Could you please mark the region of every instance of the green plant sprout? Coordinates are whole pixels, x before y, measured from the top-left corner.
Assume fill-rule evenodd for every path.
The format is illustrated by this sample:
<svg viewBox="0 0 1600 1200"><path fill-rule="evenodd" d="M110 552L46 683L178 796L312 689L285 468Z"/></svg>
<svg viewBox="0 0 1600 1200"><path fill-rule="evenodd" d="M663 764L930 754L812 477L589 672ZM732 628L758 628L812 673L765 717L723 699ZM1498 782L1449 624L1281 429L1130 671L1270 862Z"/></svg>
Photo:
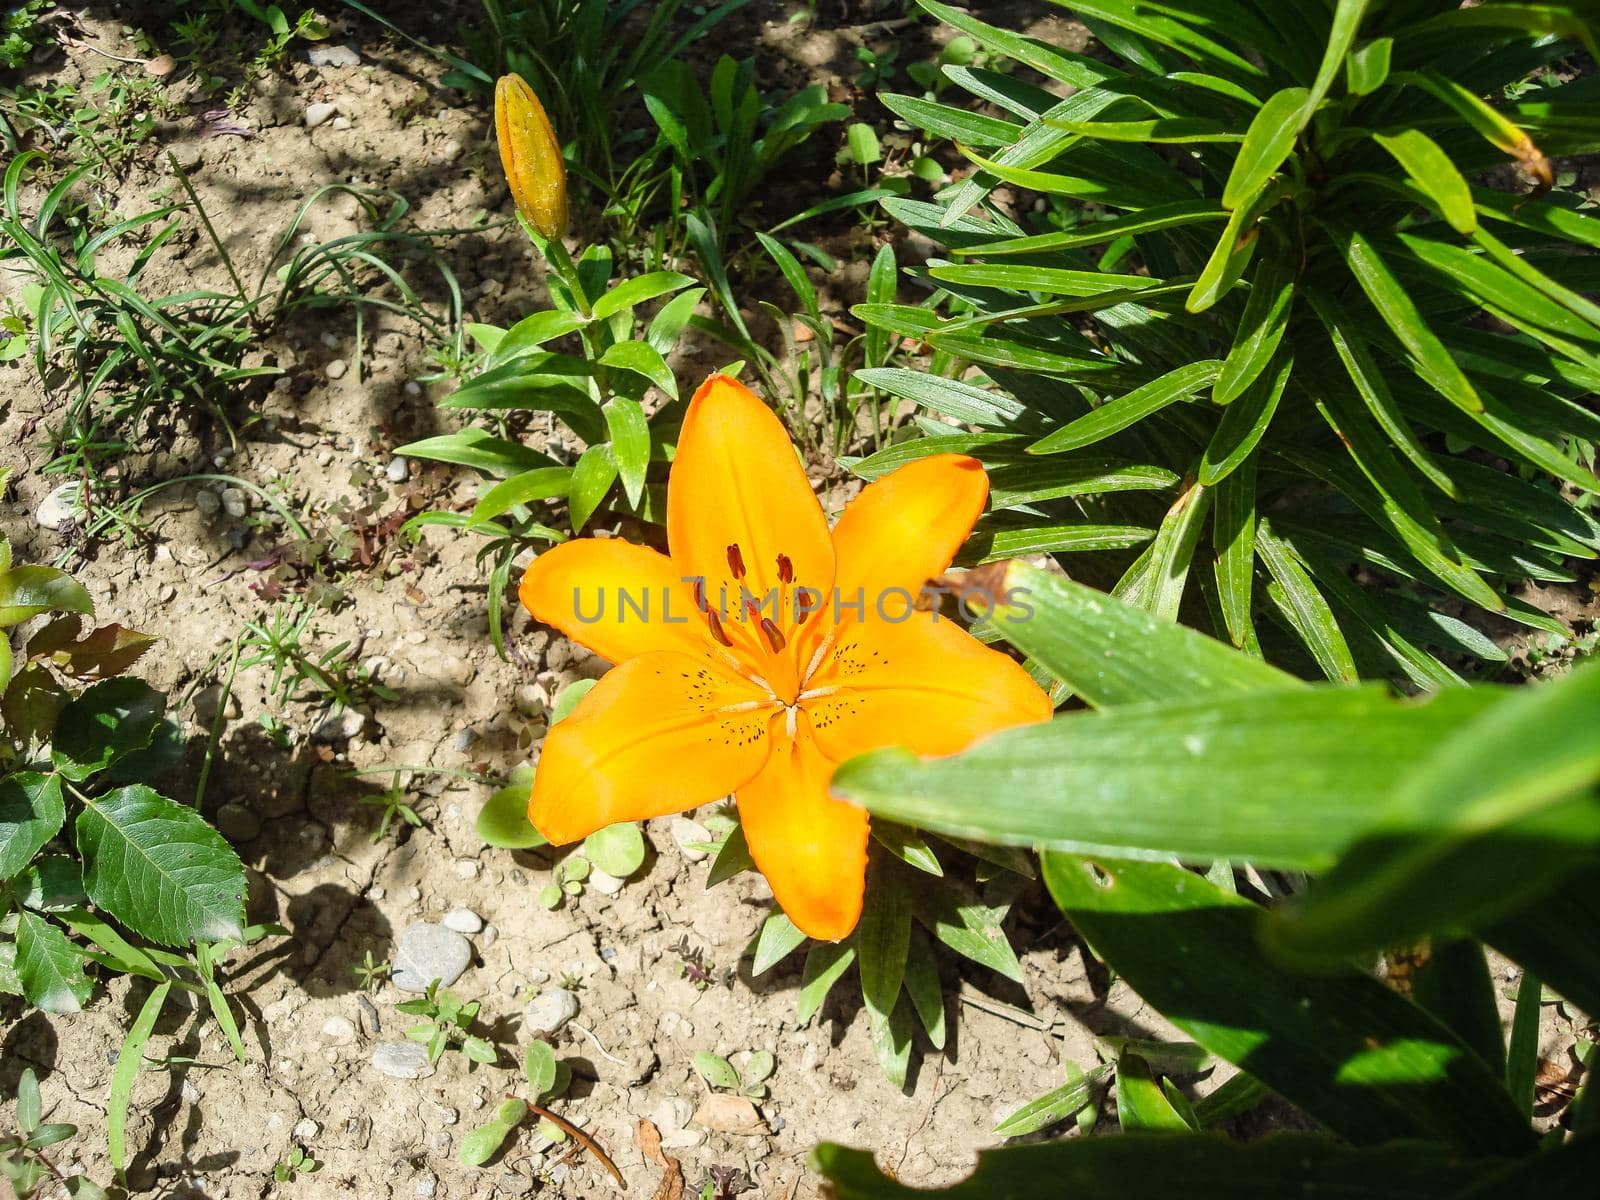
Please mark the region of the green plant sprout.
<svg viewBox="0 0 1600 1200"><path fill-rule="evenodd" d="M52 1184L58 1185L70 1200L106 1200L107 1192L83 1175L63 1175L44 1152L51 1147L77 1135L77 1127L69 1123L42 1123L43 1110L37 1078L32 1068L27 1066L20 1074L16 1097L16 1127L14 1132L0 1137L0 1173L10 1184L17 1200L28 1200Z"/></svg>
<svg viewBox="0 0 1600 1200"><path fill-rule="evenodd" d="M273 1167L273 1179L280 1183L292 1183L297 1181L303 1176L308 1176L320 1170L322 1164L300 1145L292 1147L286 1159Z"/></svg>
<svg viewBox="0 0 1600 1200"><path fill-rule="evenodd" d="M738 1068L727 1058L708 1051L697 1051L693 1057L694 1069L711 1090L730 1092L752 1100L764 1100L770 1092L767 1083L776 1070L776 1059L770 1051L758 1050L746 1054L742 1067Z"/></svg>
<svg viewBox="0 0 1600 1200"><path fill-rule="evenodd" d="M424 996L397 1004L396 1011L425 1019L403 1031L406 1039L426 1045L430 1063L436 1063L448 1049L458 1049L472 1062L491 1065L497 1061L498 1053L492 1043L470 1032L482 1003L478 1001L463 1002L453 991L441 987L437 979L429 983Z"/></svg>

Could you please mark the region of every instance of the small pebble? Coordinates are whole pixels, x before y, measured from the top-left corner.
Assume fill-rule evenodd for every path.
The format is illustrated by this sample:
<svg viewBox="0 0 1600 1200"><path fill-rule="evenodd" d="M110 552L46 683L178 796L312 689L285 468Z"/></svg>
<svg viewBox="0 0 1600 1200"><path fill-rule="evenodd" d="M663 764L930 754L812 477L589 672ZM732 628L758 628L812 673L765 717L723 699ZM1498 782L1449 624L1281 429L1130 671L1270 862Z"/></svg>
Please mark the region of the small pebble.
<svg viewBox="0 0 1600 1200"><path fill-rule="evenodd" d="M466 880L476 879L481 871L481 864L475 859L461 859L454 864L457 875Z"/></svg>
<svg viewBox="0 0 1600 1200"><path fill-rule="evenodd" d="M393 1078L414 1080L429 1077L435 1072L429 1061L426 1047L416 1042L381 1043L373 1052L371 1059L373 1065L381 1074Z"/></svg>
<svg viewBox="0 0 1600 1200"><path fill-rule="evenodd" d="M569 989L557 988L544 991L525 1007L523 1015L525 1029L531 1037L547 1038L561 1031L579 1012L579 998Z"/></svg>
<svg viewBox="0 0 1600 1200"><path fill-rule="evenodd" d="M424 1172L415 1183L414 1192L416 1196L425 1200L434 1196L437 1188L437 1178L430 1172Z"/></svg>
<svg viewBox="0 0 1600 1200"><path fill-rule="evenodd" d="M244 517L248 510L246 495L242 489L230 487L224 489L221 495L221 504L228 516L236 519Z"/></svg>
<svg viewBox="0 0 1600 1200"><path fill-rule="evenodd" d="M450 986L464 973L471 961L472 947L460 933L440 925L419 922L408 926L397 940L391 981L403 991L425 992L430 982L437 978L442 986Z"/></svg>
<svg viewBox="0 0 1600 1200"><path fill-rule="evenodd" d="M293 1127L292 1136L297 1142L303 1144L313 1141L320 1132L321 1128L318 1122L310 1118L304 1118Z"/></svg>
<svg viewBox="0 0 1600 1200"><path fill-rule="evenodd" d="M323 1023L321 1030L321 1036L325 1039L336 1044L348 1044L356 1040L357 1034L355 1024L347 1018L336 1014Z"/></svg>
<svg viewBox="0 0 1600 1200"><path fill-rule="evenodd" d="M357 51L347 45L336 44L310 46L306 51L306 58L310 65L318 67L354 67L361 65L361 59Z"/></svg>
<svg viewBox="0 0 1600 1200"><path fill-rule="evenodd" d="M710 843L713 839L708 829L697 822L685 817L674 817L669 824L669 833L686 858L692 861L701 861L708 857L708 852L703 849L694 848L696 843Z"/></svg>
<svg viewBox="0 0 1600 1200"><path fill-rule="evenodd" d="M390 461L386 468L386 478L393 483L403 483L409 476L409 464L407 459L396 457Z"/></svg>
<svg viewBox="0 0 1600 1200"><path fill-rule="evenodd" d="M330 102L319 102L308 105L305 110L304 121L306 129L313 129L329 121L337 112L337 106Z"/></svg>
<svg viewBox="0 0 1600 1200"><path fill-rule="evenodd" d="M40 504L35 515L36 523L43 528L58 531L81 520L85 514L80 500L82 481L70 481L60 485L50 492Z"/></svg>
<svg viewBox="0 0 1600 1200"><path fill-rule="evenodd" d="M196 493L194 501L196 509L203 515L208 516L214 515L221 509L221 502L216 493L207 489L202 489Z"/></svg>
<svg viewBox="0 0 1600 1200"><path fill-rule="evenodd" d="M498 937L499 932L496 926L492 924L486 924L479 939L479 944L482 948L486 949L494 945Z"/></svg>
<svg viewBox="0 0 1600 1200"><path fill-rule="evenodd" d="M331 380L337 380L343 377L348 369L348 364L342 359L334 359L327 364L325 371L326 376Z"/></svg>
<svg viewBox="0 0 1600 1200"><path fill-rule="evenodd" d="M365 714L353 709L348 709L341 712L330 712L319 721L312 731L313 740L324 742L346 741L358 737L365 728L367 718Z"/></svg>
<svg viewBox="0 0 1600 1200"><path fill-rule="evenodd" d="M601 893L609 896L613 896L619 893L625 885L626 881L595 868L591 872L586 882L588 886Z"/></svg>
<svg viewBox="0 0 1600 1200"><path fill-rule="evenodd" d="M462 908L452 910L446 914L442 920L442 924L448 928L462 934L476 934L484 928L484 921L478 914L469 909Z"/></svg>

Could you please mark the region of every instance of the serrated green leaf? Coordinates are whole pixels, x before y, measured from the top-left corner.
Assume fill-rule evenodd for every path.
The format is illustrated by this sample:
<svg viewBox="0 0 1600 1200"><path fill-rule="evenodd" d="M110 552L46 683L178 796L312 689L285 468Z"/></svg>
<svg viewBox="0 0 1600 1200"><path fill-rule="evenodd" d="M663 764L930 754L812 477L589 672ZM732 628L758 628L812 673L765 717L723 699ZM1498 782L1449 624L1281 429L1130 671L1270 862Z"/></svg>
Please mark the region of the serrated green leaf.
<svg viewBox="0 0 1600 1200"><path fill-rule="evenodd" d="M23 871L50 840L58 833L66 819L60 776L31 772L19 772L0 779L0 881L11 879Z"/></svg>
<svg viewBox="0 0 1600 1200"><path fill-rule="evenodd" d="M49 920L28 910L19 910L17 914L15 971L22 986L23 994L29 1003L47 1012L66 1014L80 1011L90 995L91 984L83 970L84 954Z"/></svg>
<svg viewBox="0 0 1600 1200"><path fill-rule="evenodd" d="M92 615L95 607L85 588L65 572L53 567L38 565L21 565L0 571L0 630L4 630L45 612L69 612Z"/></svg>
<svg viewBox="0 0 1600 1200"><path fill-rule="evenodd" d="M165 711L165 698L140 679L120 678L98 682L81 693L63 709L57 721L51 756L57 770L67 780L80 781L112 765L118 758L148 746Z"/></svg>
<svg viewBox="0 0 1600 1200"><path fill-rule="evenodd" d="M245 883L242 865L229 844L194 811L137 784L86 799L75 826L76 846L84 861L84 887L93 902L132 930L153 941L170 946L185 946L197 941L239 940L243 922Z"/></svg>

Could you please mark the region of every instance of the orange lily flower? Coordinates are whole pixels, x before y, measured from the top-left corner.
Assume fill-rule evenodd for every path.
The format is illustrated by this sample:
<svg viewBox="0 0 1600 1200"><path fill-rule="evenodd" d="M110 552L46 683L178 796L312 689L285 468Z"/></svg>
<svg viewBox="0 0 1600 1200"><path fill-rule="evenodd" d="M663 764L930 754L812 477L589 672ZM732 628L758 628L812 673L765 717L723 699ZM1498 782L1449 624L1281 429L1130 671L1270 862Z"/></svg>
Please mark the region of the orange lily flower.
<svg viewBox="0 0 1600 1200"><path fill-rule="evenodd" d="M668 555L616 539L579 539L555 547L536 558L521 583L520 599L532 614L616 665L545 738L530 798L529 819L552 844L569 843L612 823L669 815L734 794L751 856L796 927L822 941L847 937L859 920L865 884L869 827L867 811L828 794L835 764L867 750L898 744L923 755L948 755L999 729L1049 719L1051 702L1017 662L984 646L948 619L912 606L924 583L943 574L987 502L988 480L978 461L962 455L936 455L909 463L863 489L831 531L781 422L756 396L731 378L715 374L695 393L682 428L667 488Z"/></svg>

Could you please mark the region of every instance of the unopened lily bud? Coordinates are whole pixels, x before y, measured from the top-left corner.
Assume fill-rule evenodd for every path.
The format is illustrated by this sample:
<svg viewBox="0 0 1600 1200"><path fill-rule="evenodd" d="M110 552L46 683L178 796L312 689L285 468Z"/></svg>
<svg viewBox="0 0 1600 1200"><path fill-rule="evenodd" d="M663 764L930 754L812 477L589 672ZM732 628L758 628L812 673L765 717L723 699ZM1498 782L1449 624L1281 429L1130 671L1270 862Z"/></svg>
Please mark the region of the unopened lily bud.
<svg viewBox="0 0 1600 1200"><path fill-rule="evenodd" d="M495 110L498 142L503 166L517 209L544 237L554 239L564 234L567 222L566 173L559 141L538 97L526 81L515 73L502 76L497 82Z"/></svg>

